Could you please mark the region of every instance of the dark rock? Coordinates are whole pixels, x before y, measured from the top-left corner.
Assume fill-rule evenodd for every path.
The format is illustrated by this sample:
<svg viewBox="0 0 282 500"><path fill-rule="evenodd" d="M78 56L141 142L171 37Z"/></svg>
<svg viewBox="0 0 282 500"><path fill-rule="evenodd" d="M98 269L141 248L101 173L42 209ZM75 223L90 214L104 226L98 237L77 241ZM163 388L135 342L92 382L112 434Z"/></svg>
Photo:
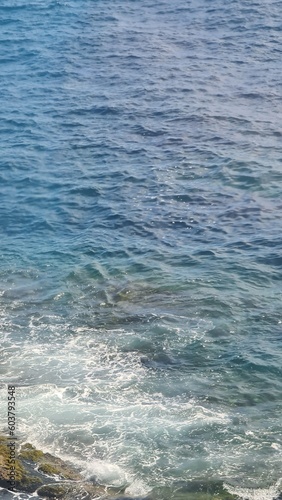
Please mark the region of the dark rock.
<svg viewBox="0 0 282 500"><path fill-rule="evenodd" d="M78 480L83 480L83 477L71 466L59 458L54 456L49 453L44 453L33 446L28 442L21 447L19 455L19 459L22 459L24 463L34 464L32 465L37 467L39 472L51 476L58 476L62 479L80 481Z"/></svg>
<svg viewBox="0 0 282 500"><path fill-rule="evenodd" d="M53 484L45 485L36 490L39 497L41 497L51 499L57 499L64 498L69 491L70 489L68 485L59 483L57 484Z"/></svg>
<svg viewBox="0 0 282 500"><path fill-rule="evenodd" d="M61 482L45 485L39 488L37 491L38 496L47 500L51 499L76 500L91 500L105 495L106 490L102 487L93 485L87 482L80 483L70 482Z"/></svg>

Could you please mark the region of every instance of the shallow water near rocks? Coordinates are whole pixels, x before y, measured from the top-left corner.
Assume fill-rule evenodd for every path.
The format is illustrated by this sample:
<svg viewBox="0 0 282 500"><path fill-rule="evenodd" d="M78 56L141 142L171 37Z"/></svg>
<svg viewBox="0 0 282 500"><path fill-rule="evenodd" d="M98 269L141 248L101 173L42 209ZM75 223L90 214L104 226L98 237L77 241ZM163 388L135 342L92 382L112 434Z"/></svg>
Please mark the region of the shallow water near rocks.
<svg viewBox="0 0 282 500"><path fill-rule="evenodd" d="M158 487L168 488L175 497L178 482L222 480L240 496L269 500L279 493L282 470L282 411L281 214L282 153L281 140L281 15L279 2L204 0L168 2L106 0L44 1L2 0L0 11L1 59L0 126L2 141L0 176L0 230L1 402L1 430L7 432L6 404L8 383L16 385L17 411L17 435L22 439L76 464L86 476L112 486L124 486L128 496L143 496Z"/></svg>

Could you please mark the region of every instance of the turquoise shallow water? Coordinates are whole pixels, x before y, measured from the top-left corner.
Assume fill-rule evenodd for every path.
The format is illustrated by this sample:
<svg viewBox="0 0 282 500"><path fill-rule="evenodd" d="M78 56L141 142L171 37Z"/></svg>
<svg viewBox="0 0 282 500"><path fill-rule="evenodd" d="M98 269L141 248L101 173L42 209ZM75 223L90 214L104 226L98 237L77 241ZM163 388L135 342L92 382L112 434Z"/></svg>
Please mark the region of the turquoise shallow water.
<svg viewBox="0 0 282 500"><path fill-rule="evenodd" d="M0 186L1 400L5 402L8 382L17 386L17 435L80 466L86 477L94 477L104 484L127 484L127 495L144 495L156 486L168 486L196 479L222 479L244 497L240 488L267 487L264 498L273 498L273 486L282 478L281 401L282 324L281 301L282 232L281 211L282 156L281 137L281 3L273 1L195 1L163 2L118 0L35 1L3 0L0 7L1 65L0 120L1 142ZM6 432L6 409L1 404L1 429Z"/></svg>

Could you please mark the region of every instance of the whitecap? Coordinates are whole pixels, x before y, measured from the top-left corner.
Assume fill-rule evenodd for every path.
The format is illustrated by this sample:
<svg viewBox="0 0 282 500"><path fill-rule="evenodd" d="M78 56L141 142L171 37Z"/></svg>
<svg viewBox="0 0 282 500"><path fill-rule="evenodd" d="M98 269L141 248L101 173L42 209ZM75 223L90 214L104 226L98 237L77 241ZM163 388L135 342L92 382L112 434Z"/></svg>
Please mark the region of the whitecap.
<svg viewBox="0 0 282 500"><path fill-rule="evenodd" d="M131 479L122 468L115 464L108 462L100 460L94 459L88 463L86 468L84 472L85 477L89 480L94 481L109 487L124 488L130 484Z"/></svg>

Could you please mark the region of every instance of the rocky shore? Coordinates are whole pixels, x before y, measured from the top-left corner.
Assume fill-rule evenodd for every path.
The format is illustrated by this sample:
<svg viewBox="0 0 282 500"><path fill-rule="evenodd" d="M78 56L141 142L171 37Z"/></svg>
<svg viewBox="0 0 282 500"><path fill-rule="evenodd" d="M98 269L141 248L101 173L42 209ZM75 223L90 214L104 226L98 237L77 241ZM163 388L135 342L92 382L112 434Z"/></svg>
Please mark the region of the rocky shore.
<svg viewBox="0 0 282 500"><path fill-rule="evenodd" d="M83 498L83 500L91 500L102 496L107 498L119 496L122 492L99 485L85 480L80 473L70 464L48 453L43 453L28 442L20 446L17 446L16 457L13 461L15 481L14 491L20 492L31 493L36 492L39 497L43 499L52 499L73 500ZM8 438L0 435L0 487L4 488L8 490L13 490L10 473L11 469L11 457Z"/></svg>
<svg viewBox="0 0 282 500"><path fill-rule="evenodd" d="M14 463L15 484L14 491L24 493L36 493L41 500L90 500L101 497L105 500L132 500L120 489L109 488L91 481L87 481L74 466L50 454L37 449L31 443L25 443L17 446ZM239 500L237 496L230 493L225 489L222 481L204 480L175 484L173 488L165 487L155 488L149 495L142 499L140 497L136 500ZM12 491L10 476L11 466L8 461L11 456L8 438L0 435L0 487ZM275 498L282 500L281 494ZM250 500L254 497L250 494Z"/></svg>

